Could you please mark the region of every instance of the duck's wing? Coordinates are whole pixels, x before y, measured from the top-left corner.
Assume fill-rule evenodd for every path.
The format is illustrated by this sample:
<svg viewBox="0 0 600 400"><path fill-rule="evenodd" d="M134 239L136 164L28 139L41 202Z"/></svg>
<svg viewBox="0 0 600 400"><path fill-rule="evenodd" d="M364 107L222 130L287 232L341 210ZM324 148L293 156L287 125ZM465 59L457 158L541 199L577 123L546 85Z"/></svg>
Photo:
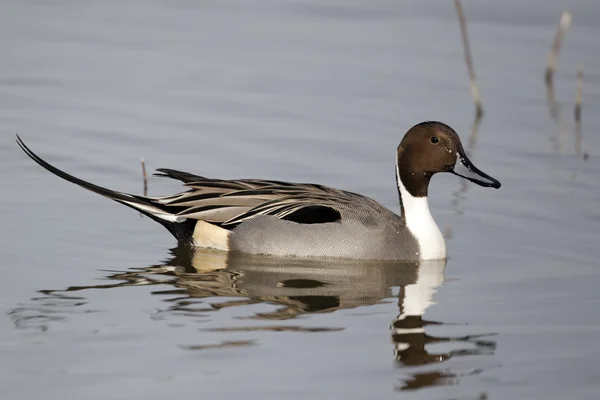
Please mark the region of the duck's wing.
<svg viewBox="0 0 600 400"><path fill-rule="evenodd" d="M318 223L333 222L341 219L341 209L349 207L351 202L362 196L321 185L253 179L225 180L207 178L174 170L159 169L157 175L180 180L191 190L173 195L153 198L160 206L177 210L176 216L206 221L227 229L231 229L249 219L262 215L266 215L302 223Z"/></svg>

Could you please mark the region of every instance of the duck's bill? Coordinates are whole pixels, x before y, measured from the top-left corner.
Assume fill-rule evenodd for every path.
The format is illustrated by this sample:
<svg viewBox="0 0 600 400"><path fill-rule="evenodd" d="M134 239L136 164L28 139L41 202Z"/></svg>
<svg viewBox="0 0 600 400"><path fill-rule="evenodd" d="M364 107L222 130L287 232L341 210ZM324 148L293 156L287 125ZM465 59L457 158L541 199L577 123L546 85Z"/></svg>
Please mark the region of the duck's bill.
<svg viewBox="0 0 600 400"><path fill-rule="evenodd" d="M481 186L488 187L492 187L497 189L501 187L501 183L497 180L481 171L473 165L469 159L463 154L457 153L457 160L454 167L450 171L451 173L464 178Z"/></svg>

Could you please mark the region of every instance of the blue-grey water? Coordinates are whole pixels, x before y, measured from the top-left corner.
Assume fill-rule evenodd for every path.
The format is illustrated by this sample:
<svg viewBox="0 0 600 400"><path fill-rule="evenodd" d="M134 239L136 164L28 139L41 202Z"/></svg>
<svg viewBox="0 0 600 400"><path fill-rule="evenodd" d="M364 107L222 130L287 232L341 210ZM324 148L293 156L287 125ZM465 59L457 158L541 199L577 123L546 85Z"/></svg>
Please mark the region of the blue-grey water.
<svg viewBox="0 0 600 400"><path fill-rule="evenodd" d="M290 0L230 1L3 1L0 16L0 221L0 397L4 399L163 399L167 398L254 399L405 398L426 399L597 399L600 395L600 292L600 209L600 7L593 1L464 1L474 61L486 116L476 125L454 5L443 1ZM394 149L409 126L426 119L444 120L459 132L476 165L503 183L501 190L484 189L449 175L435 176L430 193L433 215L448 237L448 263L388 265L332 262L314 263L245 257L233 259L217 252L185 253L163 227L129 209L53 177L27 158L13 140L17 132L33 150L66 171L112 189L142 193L141 157L149 169L168 167L221 178L249 177L320 183L366 194L395 210ZM566 9L573 13L573 24L563 43L550 101L543 80L544 67L560 15ZM573 116L577 68L584 70L582 124L577 128ZM150 178L149 193L157 196L181 190L177 182Z"/></svg>

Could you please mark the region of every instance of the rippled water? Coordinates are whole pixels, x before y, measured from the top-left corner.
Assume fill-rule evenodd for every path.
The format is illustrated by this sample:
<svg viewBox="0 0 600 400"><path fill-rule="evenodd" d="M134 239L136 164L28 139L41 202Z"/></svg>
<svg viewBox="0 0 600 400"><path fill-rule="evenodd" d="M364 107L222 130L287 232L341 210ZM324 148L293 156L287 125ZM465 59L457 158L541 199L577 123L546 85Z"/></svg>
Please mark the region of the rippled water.
<svg viewBox="0 0 600 400"><path fill-rule="evenodd" d="M599 398L598 339L600 332L599 264L600 136L594 126L600 122L600 9L588 1L464 2L486 116L475 124L455 12L451 2L335 1L134 1L62 2L5 2L0 17L0 110L3 126L0 147L0 214L2 218L0 297L0 383L3 398L159 399L189 396L213 398L382 398L399 394L422 399L541 398ZM395 147L406 129L425 118L443 120L458 130L476 165L504 183L499 191L484 189L448 176L435 177L430 195L434 216L448 238L448 263L396 264L313 262L254 257L230 258L217 252L176 250L169 234L149 219L49 175L24 156L13 141L16 132L40 155L77 176L117 190L142 192L140 157L150 169L168 167L221 178L250 177L315 182L366 194L397 210L393 168ZM573 12L573 25L565 39L551 97L543 81L544 64L562 10ZM577 128L572 120L577 67L584 69L583 124ZM174 181L149 179L150 195L166 194L180 189Z"/></svg>

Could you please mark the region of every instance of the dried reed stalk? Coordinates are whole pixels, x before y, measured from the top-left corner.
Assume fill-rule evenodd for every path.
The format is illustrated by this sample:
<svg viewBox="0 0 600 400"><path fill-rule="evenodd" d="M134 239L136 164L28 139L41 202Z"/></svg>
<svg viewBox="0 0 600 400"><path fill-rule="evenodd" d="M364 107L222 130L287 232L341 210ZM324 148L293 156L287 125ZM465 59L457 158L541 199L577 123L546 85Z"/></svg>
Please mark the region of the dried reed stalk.
<svg viewBox="0 0 600 400"><path fill-rule="evenodd" d="M571 24L572 17L569 12L566 11L562 13L560 20L558 28L556 32L551 50L548 56L547 65L545 75L545 80L548 85L551 85L556 68L556 64L558 59L558 55L564 38Z"/></svg>
<svg viewBox="0 0 600 400"><path fill-rule="evenodd" d="M146 196L147 196L148 191L147 174L146 170L145 163L144 159L142 157L141 162L143 178L143 195Z"/></svg>
<svg viewBox="0 0 600 400"><path fill-rule="evenodd" d="M460 0L455 0L455 5L459 20L461 31L461 35L464 49L465 59L471 85L471 92L476 108L476 118L480 118L483 114L483 108L479 90L476 79L476 75L474 70L469 41L469 37L467 29L466 19L464 13Z"/></svg>

